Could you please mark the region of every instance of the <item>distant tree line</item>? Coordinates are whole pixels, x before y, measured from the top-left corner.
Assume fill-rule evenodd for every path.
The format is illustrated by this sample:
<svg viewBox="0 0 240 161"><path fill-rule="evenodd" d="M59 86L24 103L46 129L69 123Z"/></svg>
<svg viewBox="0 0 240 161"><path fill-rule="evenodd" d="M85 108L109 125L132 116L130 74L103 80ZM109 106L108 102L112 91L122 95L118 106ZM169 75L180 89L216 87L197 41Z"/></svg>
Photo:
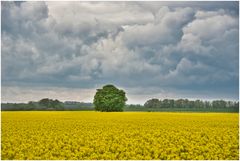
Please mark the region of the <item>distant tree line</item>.
<svg viewBox="0 0 240 161"><path fill-rule="evenodd" d="M136 104L131 104L125 105L124 111L189 111L212 112L239 112L239 101L230 101L218 100L208 101L196 100L180 99L176 100L172 99L166 99L160 100L155 98L147 101L144 105ZM72 101L60 102L62 101L45 98L39 101L35 102L31 101L27 103L2 103L0 108L4 111L29 111L33 110L40 111L58 111L56 110L62 111L66 110L67 111L71 110L76 111L84 111L95 110L93 103L88 103Z"/></svg>
<svg viewBox="0 0 240 161"><path fill-rule="evenodd" d="M239 102L237 101L229 101L219 100L207 101L197 100L179 99L176 100L172 99L166 99L162 100L156 99L155 98L147 101L144 105L144 107L149 108L188 108L197 109L201 108L202 109L227 109L229 108L238 110L239 106Z"/></svg>
<svg viewBox="0 0 240 161"><path fill-rule="evenodd" d="M94 110L93 105L92 103L77 102L71 101L62 102L56 99L55 100L53 99L45 98L38 101L36 102L30 101L27 103L1 103L1 109L4 111L29 111L33 110L40 111L55 111L72 110Z"/></svg>
<svg viewBox="0 0 240 161"><path fill-rule="evenodd" d="M158 99L149 99L144 105L136 104L132 104L126 105L125 110L126 111L143 111L152 112L156 111L175 112L239 112L239 102L237 101L228 101L220 100L206 101L198 100L178 99L179 100L169 99L160 100Z"/></svg>

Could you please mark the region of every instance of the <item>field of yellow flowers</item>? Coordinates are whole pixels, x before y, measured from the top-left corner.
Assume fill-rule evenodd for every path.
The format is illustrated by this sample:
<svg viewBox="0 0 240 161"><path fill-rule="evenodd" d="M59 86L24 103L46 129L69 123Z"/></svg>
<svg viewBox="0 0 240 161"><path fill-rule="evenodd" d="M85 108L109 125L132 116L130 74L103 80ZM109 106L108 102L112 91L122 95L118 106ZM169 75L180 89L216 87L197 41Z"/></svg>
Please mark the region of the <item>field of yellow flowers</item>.
<svg viewBox="0 0 240 161"><path fill-rule="evenodd" d="M6 160L16 159L20 160L35 159L33 160L44 159L51 160L55 159L60 160L83 160L109 159L119 160L150 160L159 159L166 160L172 159L176 160L181 159L207 160L206 159L239 160L238 121L238 114L222 113L180 113L146 112L125 112L117 113L111 112L107 113L101 112L51 112L1 112L2 120L1 159Z"/></svg>

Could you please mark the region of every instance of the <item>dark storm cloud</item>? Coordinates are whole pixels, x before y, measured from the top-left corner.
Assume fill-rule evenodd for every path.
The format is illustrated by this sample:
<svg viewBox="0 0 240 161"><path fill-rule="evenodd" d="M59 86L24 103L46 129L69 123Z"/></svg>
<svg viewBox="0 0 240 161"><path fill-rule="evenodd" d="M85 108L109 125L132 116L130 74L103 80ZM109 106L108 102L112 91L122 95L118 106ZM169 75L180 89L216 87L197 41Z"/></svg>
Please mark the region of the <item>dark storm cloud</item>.
<svg viewBox="0 0 240 161"><path fill-rule="evenodd" d="M10 2L2 2L2 73L3 99L10 100L8 88L12 91L24 88L34 88L38 91L40 87L53 88L60 88L69 89L66 93L74 89L92 89L107 83L112 83L129 90L128 92L138 98L136 91L142 90L143 95L150 93L161 96L159 93L170 93L171 97L183 91L185 96L192 95L196 97L200 96L201 91L207 95L214 95L234 99L238 98L238 82L239 78L238 71L238 53L239 41L237 36L239 32L238 11L238 2L90 2L24 2L20 3Z"/></svg>

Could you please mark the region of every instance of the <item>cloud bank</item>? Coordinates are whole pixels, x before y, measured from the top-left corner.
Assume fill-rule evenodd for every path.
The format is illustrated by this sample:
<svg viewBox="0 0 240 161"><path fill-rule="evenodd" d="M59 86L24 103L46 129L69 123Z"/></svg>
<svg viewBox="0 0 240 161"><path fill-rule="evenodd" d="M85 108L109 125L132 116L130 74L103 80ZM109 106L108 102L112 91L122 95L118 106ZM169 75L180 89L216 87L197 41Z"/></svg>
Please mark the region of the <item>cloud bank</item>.
<svg viewBox="0 0 240 161"><path fill-rule="evenodd" d="M91 100L94 94L93 90L107 83L111 83L127 90L130 103L142 103L149 97L225 98L230 99L238 99L239 67L239 56L238 52L239 44L238 36L239 32L238 2L56 2L2 2L2 16L1 29L2 49L1 53L2 65L1 73L2 79L2 101L25 101L33 99L39 99L43 95L64 100L70 99L69 94L80 101ZM60 96L57 92L47 92L60 90L66 93ZM26 90L32 94L21 95ZM81 98L76 96L79 91L79 96L86 95Z"/></svg>

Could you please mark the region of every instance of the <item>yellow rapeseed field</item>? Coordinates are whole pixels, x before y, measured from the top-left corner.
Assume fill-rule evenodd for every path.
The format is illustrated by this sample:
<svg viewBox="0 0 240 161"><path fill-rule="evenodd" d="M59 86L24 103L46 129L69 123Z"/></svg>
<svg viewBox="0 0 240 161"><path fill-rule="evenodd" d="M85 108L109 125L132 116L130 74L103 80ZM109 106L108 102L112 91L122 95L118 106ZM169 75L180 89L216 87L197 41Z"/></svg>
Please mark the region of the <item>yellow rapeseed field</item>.
<svg viewBox="0 0 240 161"><path fill-rule="evenodd" d="M93 160L97 159L144 160L162 159L166 160L171 159L192 159L203 160L208 159L235 160L239 160L238 121L238 114L222 113L179 113L145 112L123 112L117 113L111 112L107 113L101 112L72 112L2 112L2 132L2 148L1 155L2 159L25 159L32 159L36 160L41 159L46 159L50 160L55 159L69 159L73 160L78 159Z"/></svg>

